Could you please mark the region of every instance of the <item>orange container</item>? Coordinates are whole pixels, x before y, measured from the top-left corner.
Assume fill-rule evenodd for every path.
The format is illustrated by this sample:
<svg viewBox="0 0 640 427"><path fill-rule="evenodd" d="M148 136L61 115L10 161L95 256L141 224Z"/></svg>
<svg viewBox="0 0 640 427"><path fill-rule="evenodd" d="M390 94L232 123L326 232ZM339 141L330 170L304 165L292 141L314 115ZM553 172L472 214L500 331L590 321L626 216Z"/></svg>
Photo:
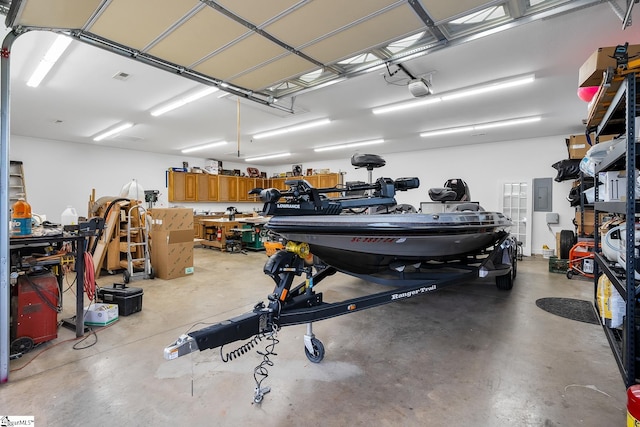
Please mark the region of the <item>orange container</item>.
<svg viewBox="0 0 640 427"><path fill-rule="evenodd" d="M12 214L12 235L17 236L24 236L32 234L32 216L31 207L27 201L23 198L19 198L13 205Z"/></svg>

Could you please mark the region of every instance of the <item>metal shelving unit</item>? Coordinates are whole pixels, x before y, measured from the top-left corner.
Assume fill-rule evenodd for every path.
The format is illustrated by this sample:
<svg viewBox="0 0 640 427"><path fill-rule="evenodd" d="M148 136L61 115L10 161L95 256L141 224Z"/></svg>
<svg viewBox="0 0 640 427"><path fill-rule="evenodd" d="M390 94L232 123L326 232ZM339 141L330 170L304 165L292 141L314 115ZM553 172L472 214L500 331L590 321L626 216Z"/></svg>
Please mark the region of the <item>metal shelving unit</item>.
<svg viewBox="0 0 640 427"><path fill-rule="evenodd" d="M598 212L606 212L624 215L626 220L626 229L624 238L626 242L626 260L625 271L615 268L598 250L595 256L594 302L597 312L597 284L600 271L608 277L625 301L626 309L622 330L610 328L603 324L603 328L627 388L639 382L638 375L640 371L640 351L637 347L640 342L640 319L636 319L636 312L640 313L638 306L639 282L635 280L636 261L635 250L635 228L636 214L640 212L640 203L636 202L634 172L637 164L638 146L635 135L635 118L640 114L638 109L639 101L636 88L640 74L640 68L631 68L613 77L609 84L602 86L587 122L587 131L593 131L598 135L609 133L626 133L626 144L618 144L596 168L595 196L598 200L598 173L624 169L628 171L626 191L626 202L595 202L595 230L594 237L596 249L600 244Z"/></svg>

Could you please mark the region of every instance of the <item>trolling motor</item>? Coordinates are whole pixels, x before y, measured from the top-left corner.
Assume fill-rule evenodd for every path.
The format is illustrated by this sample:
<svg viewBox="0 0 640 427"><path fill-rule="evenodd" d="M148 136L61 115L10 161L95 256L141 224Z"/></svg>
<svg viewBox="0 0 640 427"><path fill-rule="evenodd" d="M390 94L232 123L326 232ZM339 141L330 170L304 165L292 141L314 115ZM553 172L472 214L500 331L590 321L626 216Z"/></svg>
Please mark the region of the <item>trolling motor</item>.
<svg viewBox="0 0 640 427"><path fill-rule="evenodd" d="M375 206L393 206L397 204L395 197L396 191L404 191L419 187L419 180L416 176L412 178L399 178L395 180L388 178L380 178L373 183L356 183L341 187L317 188L313 187L304 179L284 181L289 186L289 190L283 191L273 188L264 189L258 188L251 190L249 194L258 194L264 203L262 215L338 215L345 209ZM349 192L362 191L373 190L373 195L354 198L347 197L341 198L329 198L324 194L344 191Z"/></svg>

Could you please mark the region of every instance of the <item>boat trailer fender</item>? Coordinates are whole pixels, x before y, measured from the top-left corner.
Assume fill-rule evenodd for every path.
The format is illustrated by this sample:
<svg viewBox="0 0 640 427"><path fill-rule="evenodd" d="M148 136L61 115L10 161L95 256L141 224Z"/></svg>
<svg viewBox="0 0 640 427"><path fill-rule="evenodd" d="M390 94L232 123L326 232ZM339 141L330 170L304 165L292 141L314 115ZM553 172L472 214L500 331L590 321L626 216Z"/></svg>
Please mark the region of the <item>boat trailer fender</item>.
<svg viewBox="0 0 640 427"><path fill-rule="evenodd" d="M516 238L510 235L506 235L504 239L500 242L482 263L478 271L478 275L480 278L500 276L510 274L516 257L517 243Z"/></svg>

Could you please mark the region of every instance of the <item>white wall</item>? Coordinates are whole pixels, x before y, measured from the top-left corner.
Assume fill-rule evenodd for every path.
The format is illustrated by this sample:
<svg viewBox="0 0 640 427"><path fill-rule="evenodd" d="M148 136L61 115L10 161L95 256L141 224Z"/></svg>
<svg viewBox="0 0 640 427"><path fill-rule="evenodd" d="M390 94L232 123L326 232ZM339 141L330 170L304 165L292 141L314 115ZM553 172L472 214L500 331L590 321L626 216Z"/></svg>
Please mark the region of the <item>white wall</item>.
<svg viewBox="0 0 640 427"><path fill-rule="evenodd" d="M31 205L34 213L45 214L49 221L60 222L63 210L69 205L74 206L80 216L87 216L88 203L93 188L97 198L108 196L118 196L123 186L134 178L146 190L159 190L159 200L154 207L170 207L178 204L168 202L165 172L169 167L182 167L182 161L188 161L190 166L204 167L205 159L182 156L174 156L111 148L94 145L35 139L12 135L10 142L10 159L23 162L28 201ZM190 203L183 206L199 211L223 212L233 203ZM262 209L262 204L237 203L236 207L243 212ZM240 169L246 173L247 164L224 162L224 169Z"/></svg>
<svg viewBox="0 0 640 427"><path fill-rule="evenodd" d="M184 160L192 166L204 166L204 159L148 153L90 145L13 136L10 142L10 159L23 161L28 197L34 213L46 214L49 221L59 222L62 211L69 205L74 206L80 215L86 215L91 190L96 189L96 198L107 196L118 196L122 186L134 178L147 190L155 189L161 191L156 208L176 205L168 203L165 172L170 167L181 167ZM397 199L399 203L407 203L419 207L421 202L430 200L427 194L428 188L441 186L449 178L461 178L469 184L473 201L479 201L486 210L499 210L501 206L501 183L508 181L532 182L534 178L556 177L556 171L550 165L567 157L563 136L437 149L383 156L387 164L373 173L374 179L381 176L393 178L417 176L421 183L420 188L399 193ZM533 253L542 253L543 244L555 249L555 232L564 229L573 229L574 210L566 199L573 181L553 182L553 211L560 214L560 222L550 233L545 220L545 213L533 213L531 249ZM344 181L367 180L367 171L363 169L356 170L350 163L351 152L345 152L345 159L337 161L303 163L303 170L328 168L333 172L345 172ZM224 211L230 203L191 203L184 205L198 211ZM290 163L266 168L258 166L260 170L268 173L290 171ZM236 207L243 212L261 209L262 204L236 203ZM247 164L224 162L225 169L239 169L246 172ZM370 152L375 153L375 146Z"/></svg>

